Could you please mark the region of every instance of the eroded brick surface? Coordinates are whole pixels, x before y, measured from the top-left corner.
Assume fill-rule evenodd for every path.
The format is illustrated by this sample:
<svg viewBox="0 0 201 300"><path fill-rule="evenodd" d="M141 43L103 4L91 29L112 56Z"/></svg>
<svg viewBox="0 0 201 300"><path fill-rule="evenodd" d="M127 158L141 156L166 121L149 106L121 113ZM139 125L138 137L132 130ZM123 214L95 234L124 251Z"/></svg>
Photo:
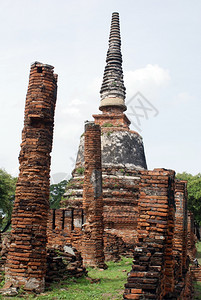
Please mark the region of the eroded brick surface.
<svg viewBox="0 0 201 300"><path fill-rule="evenodd" d="M83 266L82 258L79 252L75 248L70 245L66 244L65 246L61 246L55 245L51 248L48 248L47 255L47 266L46 279L46 283L55 282L55 281L59 282L68 278L72 277L72 276L76 278L82 277L82 276L87 274L86 270Z"/></svg>
<svg viewBox="0 0 201 300"><path fill-rule="evenodd" d="M20 174L17 185L11 238L9 252L3 248L3 262L7 257L6 274L6 287L12 286L19 287L23 285L26 290L39 292L43 290L46 268L46 241L48 236L48 271L46 277L48 281L57 280L67 273L78 277L85 273L80 255L77 250L81 252L85 265L104 268L104 259L118 261L121 255L134 256L132 268L125 286L124 299L183 299L188 300L192 299L192 279L201 280L200 268L189 267L196 253L193 214L187 212L187 197L186 182L176 180L174 171L162 169L146 170L147 168L142 139L138 133L129 129L130 122L124 113L126 109L120 45L121 45L118 13L113 13L106 64L101 92L101 108L102 114L94 115L95 123L87 122L85 133L81 138L73 179L69 183L61 209L48 211L50 153L52 144L53 119L56 96L56 77L51 66L36 63L32 65L25 111L25 123L23 131L20 158ZM61 252L62 259L56 255L57 251ZM66 266L64 260L69 260Z"/></svg>
<svg viewBox="0 0 201 300"><path fill-rule="evenodd" d="M188 212L188 219L187 236L187 252L191 260L192 259L195 257L196 251L196 245L195 247L196 242L195 231L194 221L194 217L192 212Z"/></svg>
<svg viewBox="0 0 201 300"><path fill-rule="evenodd" d="M157 170L151 171L141 171L140 187L139 210L137 230L138 232L138 240L134 252L134 260L132 269L128 277L128 281L125 287L124 299L140 299L144 297L144 299L162 299L167 293L172 292L174 287L173 264L173 255L172 250L174 222L174 213L175 213L173 192L174 194L174 172L161 169Z"/></svg>
<svg viewBox="0 0 201 300"><path fill-rule="evenodd" d="M85 124L85 171L83 193L83 208L85 216L85 221L83 225L83 237L82 242L83 252L82 250L83 260L84 264L96 267L105 268L104 260L105 260L103 248L103 207L102 184L101 155L101 133L100 126L96 125L93 122Z"/></svg>
<svg viewBox="0 0 201 300"><path fill-rule="evenodd" d="M46 234L47 219L49 206L49 183L50 161L50 153L52 148L52 144L54 117L54 112L56 100L57 84L57 77L53 71L53 67L35 62L31 67L28 90L26 98L24 126L22 137L21 149L19 158L20 166L20 172L16 188L15 200L12 218L12 228L11 241L5 270L6 276L5 288L12 286L17 287L23 286L25 290L40 292L44 289L46 266L46 243L47 239Z"/></svg>
<svg viewBox="0 0 201 300"><path fill-rule="evenodd" d="M57 246L64 246L69 244L76 248L80 253L82 250L82 226L84 222L83 216L84 217L82 209L68 209L62 209L50 210L48 218L47 230L48 242L48 249Z"/></svg>
<svg viewBox="0 0 201 300"><path fill-rule="evenodd" d="M185 283L185 274L188 269L187 258L187 182L183 181L176 180L175 185L175 200L176 208L175 217L174 240L174 246L173 250L175 263L174 270L175 282L175 286L179 294L184 287Z"/></svg>
<svg viewBox="0 0 201 300"><path fill-rule="evenodd" d="M137 223L137 228L138 240L134 252L134 259L132 269L128 276L128 281L125 286L124 299L192 299L192 272L189 267L189 256L187 256L187 247L192 260L195 254L195 239L192 214L187 212L187 195L186 182L180 181L174 179L174 171L162 169L156 169L153 171L141 171L141 176L139 185L140 191L140 196L138 204L139 208L139 213ZM187 223L188 225L188 236L187 233Z"/></svg>

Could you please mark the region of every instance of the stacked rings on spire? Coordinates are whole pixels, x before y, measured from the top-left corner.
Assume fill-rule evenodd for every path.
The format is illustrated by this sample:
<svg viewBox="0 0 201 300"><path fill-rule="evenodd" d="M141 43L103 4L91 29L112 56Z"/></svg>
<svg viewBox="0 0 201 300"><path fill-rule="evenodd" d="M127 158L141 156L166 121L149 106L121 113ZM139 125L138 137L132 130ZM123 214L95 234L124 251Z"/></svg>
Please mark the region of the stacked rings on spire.
<svg viewBox="0 0 201 300"><path fill-rule="evenodd" d="M101 100L105 99L106 98L118 98L122 99L124 104L125 94L126 94L125 89L123 78L122 62L121 47L120 27L119 24L119 14L115 12L115 13L112 14L112 18L110 34L109 39L109 48L107 54L106 62L107 64L105 68L102 86L100 92L101 96Z"/></svg>

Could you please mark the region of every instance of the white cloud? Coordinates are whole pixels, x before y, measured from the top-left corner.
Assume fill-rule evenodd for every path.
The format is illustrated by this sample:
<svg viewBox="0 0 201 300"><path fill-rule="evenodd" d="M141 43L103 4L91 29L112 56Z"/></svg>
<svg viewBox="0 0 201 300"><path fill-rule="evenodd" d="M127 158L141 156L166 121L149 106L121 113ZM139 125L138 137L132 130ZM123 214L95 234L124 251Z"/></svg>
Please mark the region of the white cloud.
<svg viewBox="0 0 201 300"><path fill-rule="evenodd" d="M102 76L95 78L90 84L88 87L88 91L90 95L94 95L98 94L101 88L102 80L103 80L103 76Z"/></svg>
<svg viewBox="0 0 201 300"><path fill-rule="evenodd" d="M157 65L147 64L144 68L140 68L133 71L124 71L124 82L126 89L126 96L127 100L137 93L139 91L145 96L151 99L156 98L156 97L161 89L167 87L171 79L168 68L167 70ZM103 78L101 75L100 77L96 78L92 81L88 87L89 98L100 98L99 93L101 85ZM97 102L95 102L95 103L97 107ZM96 109L96 107L93 108Z"/></svg>
<svg viewBox="0 0 201 300"><path fill-rule="evenodd" d="M65 115L69 115L73 117L79 116L80 114L80 109L76 107L71 106L73 107L68 106L61 110L61 113Z"/></svg>
<svg viewBox="0 0 201 300"><path fill-rule="evenodd" d="M81 100L77 98L74 99L70 102L69 106L77 106L82 105L86 103L86 101Z"/></svg>
<svg viewBox="0 0 201 300"><path fill-rule="evenodd" d="M86 105L86 101L84 101L78 98L74 98L76 99L72 99L69 103L59 110L59 113L64 116L67 116L65 115L75 118L79 117L83 114L81 113L83 109Z"/></svg>
<svg viewBox="0 0 201 300"><path fill-rule="evenodd" d="M170 77L169 70L161 68L160 66L156 65L149 64L142 68L138 69L134 71L127 71L124 73L124 77L127 94L127 98L132 96L133 95L138 91L145 94L150 96L153 97L159 92L160 88L165 87L167 86L171 78Z"/></svg>

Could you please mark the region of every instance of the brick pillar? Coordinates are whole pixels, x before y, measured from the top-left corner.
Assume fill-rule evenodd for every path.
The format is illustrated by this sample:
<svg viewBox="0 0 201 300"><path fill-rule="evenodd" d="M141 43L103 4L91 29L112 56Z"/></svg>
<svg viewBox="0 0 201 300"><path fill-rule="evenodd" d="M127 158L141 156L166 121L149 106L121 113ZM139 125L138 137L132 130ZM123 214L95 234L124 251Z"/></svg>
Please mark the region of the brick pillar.
<svg viewBox="0 0 201 300"><path fill-rule="evenodd" d="M184 273L186 269L187 249L187 182L177 180L175 186L175 202L176 206L175 221L174 243L174 247L175 265L175 278L177 281L181 280L182 282L183 278L183 273Z"/></svg>
<svg viewBox="0 0 201 300"><path fill-rule="evenodd" d="M83 249L82 253L83 257L83 261L85 265L93 266L94 267L105 268L104 259L105 261L103 246L103 208L102 185L101 155L101 130L99 125L95 125L92 121L85 124L85 148L84 152L85 162L85 170L83 194L83 206L85 217L85 222L83 226Z"/></svg>
<svg viewBox="0 0 201 300"><path fill-rule="evenodd" d="M191 260L195 257L196 253L196 247L195 245L196 241L196 237L194 231L195 233L194 220L194 216L192 212L188 211L188 220L187 237L187 251L189 256Z"/></svg>
<svg viewBox="0 0 201 300"><path fill-rule="evenodd" d="M47 219L49 207L49 184L50 162L50 154L52 147L54 116L57 88L57 75L54 74L52 66L35 62L31 67L28 90L26 98L24 126L22 133L22 138L21 149L19 158L20 166L20 172L16 188L16 194L12 218L11 243L7 259L5 272L6 278L5 288L12 286L17 288L23 286L25 290L39 292L44 291L46 266L46 235Z"/></svg>

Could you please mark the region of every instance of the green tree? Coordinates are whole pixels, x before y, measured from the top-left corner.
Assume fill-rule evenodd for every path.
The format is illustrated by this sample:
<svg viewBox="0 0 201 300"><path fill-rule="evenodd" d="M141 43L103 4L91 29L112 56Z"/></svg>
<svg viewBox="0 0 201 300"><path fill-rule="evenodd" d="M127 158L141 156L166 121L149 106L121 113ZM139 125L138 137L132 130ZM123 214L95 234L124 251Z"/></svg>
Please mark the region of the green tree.
<svg viewBox="0 0 201 300"><path fill-rule="evenodd" d="M198 174L194 176L191 174L184 172L183 173L179 173L176 175L177 179L183 180L187 180L188 181L187 185L188 195L188 209L192 212L193 212L195 219L197 222L197 223L201 224L201 173Z"/></svg>
<svg viewBox="0 0 201 300"><path fill-rule="evenodd" d="M16 187L17 178L15 178L13 177L4 170L2 169L0 169L0 228L5 224L11 219L12 209L15 196L15 185ZM4 221L2 225L2 223L3 219Z"/></svg>
<svg viewBox="0 0 201 300"><path fill-rule="evenodd" d="M64 180L57 184L54 184L50 185L50 208L54 209L58 209L60 206L60 202L63 195L65 191L67 183L67 180Z"/></svg>

